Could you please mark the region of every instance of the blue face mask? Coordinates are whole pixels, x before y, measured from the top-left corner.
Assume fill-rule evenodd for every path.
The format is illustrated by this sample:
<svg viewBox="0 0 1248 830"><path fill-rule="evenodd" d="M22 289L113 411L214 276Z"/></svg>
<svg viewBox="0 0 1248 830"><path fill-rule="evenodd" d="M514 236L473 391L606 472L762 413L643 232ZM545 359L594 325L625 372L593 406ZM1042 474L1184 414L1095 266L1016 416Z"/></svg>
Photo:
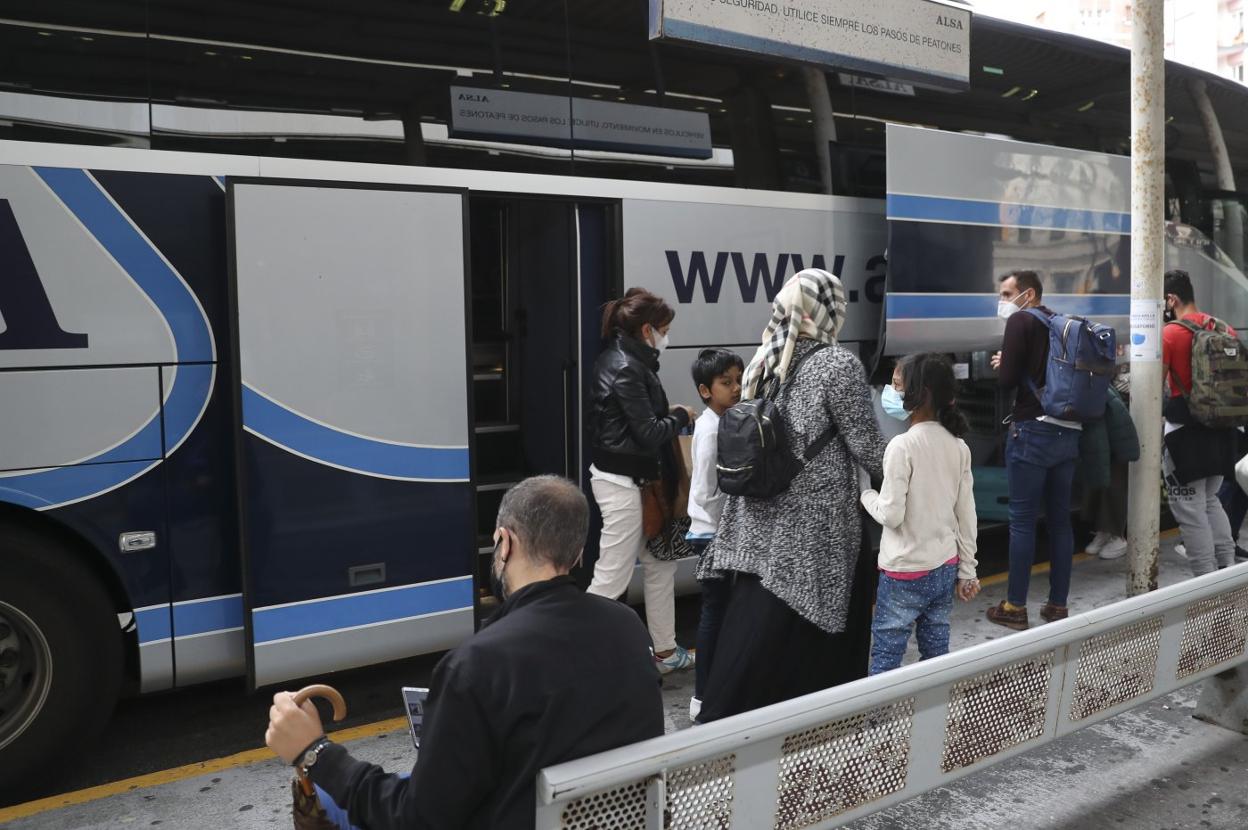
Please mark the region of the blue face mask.
<svg viewBox="0 0 1248 830"><path fill-rule="evenodd" d="M881 406L888 415L899 420L904 421L910 417L910 413L905 409L902 394L897 391L892 385L888 385L883 388L881 399Z"/></svg>

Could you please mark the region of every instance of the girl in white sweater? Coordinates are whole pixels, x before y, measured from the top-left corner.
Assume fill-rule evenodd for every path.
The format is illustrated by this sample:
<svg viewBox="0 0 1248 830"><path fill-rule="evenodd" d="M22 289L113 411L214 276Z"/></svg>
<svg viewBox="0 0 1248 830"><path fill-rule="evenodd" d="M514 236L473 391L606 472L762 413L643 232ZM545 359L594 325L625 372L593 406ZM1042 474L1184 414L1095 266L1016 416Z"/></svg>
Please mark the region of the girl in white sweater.
<svg viewBox="0 0 1248 830"><path fill-rule="evenodd" d="M903 359L894 372L892 386L883 389L882 406L890 416L909 421L910 429L889 442L884 457L881 491L867 490L862 495L863 506L883 528L879 561L880 576L872 628L872 644L869 673L873 675L899 666L914 628L922 660L949 652L949 620L954 593L967 602L979 592L975 560L977 527L969 446L960 438L969 427L954 401L955 379L950 362L938 354L920 354Z"/></svg>

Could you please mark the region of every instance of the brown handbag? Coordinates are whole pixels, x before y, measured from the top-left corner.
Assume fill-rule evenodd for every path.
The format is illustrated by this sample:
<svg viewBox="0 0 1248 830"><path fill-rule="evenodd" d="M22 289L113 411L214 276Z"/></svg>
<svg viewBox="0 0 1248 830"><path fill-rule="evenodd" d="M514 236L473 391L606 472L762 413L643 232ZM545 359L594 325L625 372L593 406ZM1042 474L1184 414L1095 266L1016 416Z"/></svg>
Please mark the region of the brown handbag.
<svg viewBox="0 0 1248 830"><path fill-rule="evenodd" d="M666 502L664 487L662 480L646 481L641 487L643 538L648 540L660 534L664 526L670 517L670 509Z"/></svg>
<svg viewBox="0 0 1248 830"><path fill-rule="evenodd" d="M687 507L690 484L690 477L684 462L683 454L677 439L673 439L671 447L673 457L672 464L672 473L676 476L674 502L668 502L664 480L647 481L641 486L643 538L647 540L657 537L672 520L688 517Z"/></svg>

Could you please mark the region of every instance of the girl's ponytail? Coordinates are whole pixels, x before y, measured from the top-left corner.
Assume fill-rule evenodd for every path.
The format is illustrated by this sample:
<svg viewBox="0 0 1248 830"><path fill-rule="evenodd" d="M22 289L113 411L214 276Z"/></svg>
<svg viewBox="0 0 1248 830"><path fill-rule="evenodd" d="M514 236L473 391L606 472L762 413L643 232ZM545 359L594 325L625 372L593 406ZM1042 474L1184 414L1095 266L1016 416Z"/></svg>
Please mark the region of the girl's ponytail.
<svg viewBox="0 0 1248 830"><path fill-rule="evenodd" d="M969 422L955 402L950 402L938 411L937 416L941 425L957 438L962 438L969 430Z"/></svg>

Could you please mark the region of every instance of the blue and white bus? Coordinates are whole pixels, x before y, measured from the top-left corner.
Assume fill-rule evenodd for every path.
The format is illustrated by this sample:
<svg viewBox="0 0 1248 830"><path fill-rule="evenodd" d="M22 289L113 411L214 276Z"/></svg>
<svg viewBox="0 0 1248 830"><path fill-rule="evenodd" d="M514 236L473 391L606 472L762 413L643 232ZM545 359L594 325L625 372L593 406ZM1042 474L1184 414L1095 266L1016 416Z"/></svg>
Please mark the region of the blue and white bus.
<svg viewBox="0 0 1248 830"><path fill-rule="evenodd" d="M954 94L838 73L827 76L835 114L830 176L821 174L815 121L799 66L646 41L644 3L358 2L348 8L316 0L219 2L208 16L184 0L9 2L0 23L0 784L39 767L104 720L117 697L243 675L254 687L449 648L472 633L481 610L489 536L500 493L522 476L549 471L584 480L582 388L599 346L599 306L628 285L647 285L678 307L661 374L673 401L696 403L687 368L697 349L713 343L752 352L777 287L800 267L822 265L846 281L852 309L842 337L880 374L894 355L921 348L950 352L967 365L962 399L975 418L976 465L997 464L1001 402L983 356L1001 334L992 303L997 273L1024 265L1043 271L1054 304L1122 324L1127 314L1126 53L1110 47L977 18L971 90ZM1174 232L1167 256L1194 272L1203 304L1248 331L1248 283L1225 250L1243 252L1242 194L1216 189L1200 125L1177 80L1202 74L1173 66L1167 208ZM1242 87L1206 77L1233 159L1248 159L1248 113ZM639 125L628 137L573 132L571 121Z"/></svg>

